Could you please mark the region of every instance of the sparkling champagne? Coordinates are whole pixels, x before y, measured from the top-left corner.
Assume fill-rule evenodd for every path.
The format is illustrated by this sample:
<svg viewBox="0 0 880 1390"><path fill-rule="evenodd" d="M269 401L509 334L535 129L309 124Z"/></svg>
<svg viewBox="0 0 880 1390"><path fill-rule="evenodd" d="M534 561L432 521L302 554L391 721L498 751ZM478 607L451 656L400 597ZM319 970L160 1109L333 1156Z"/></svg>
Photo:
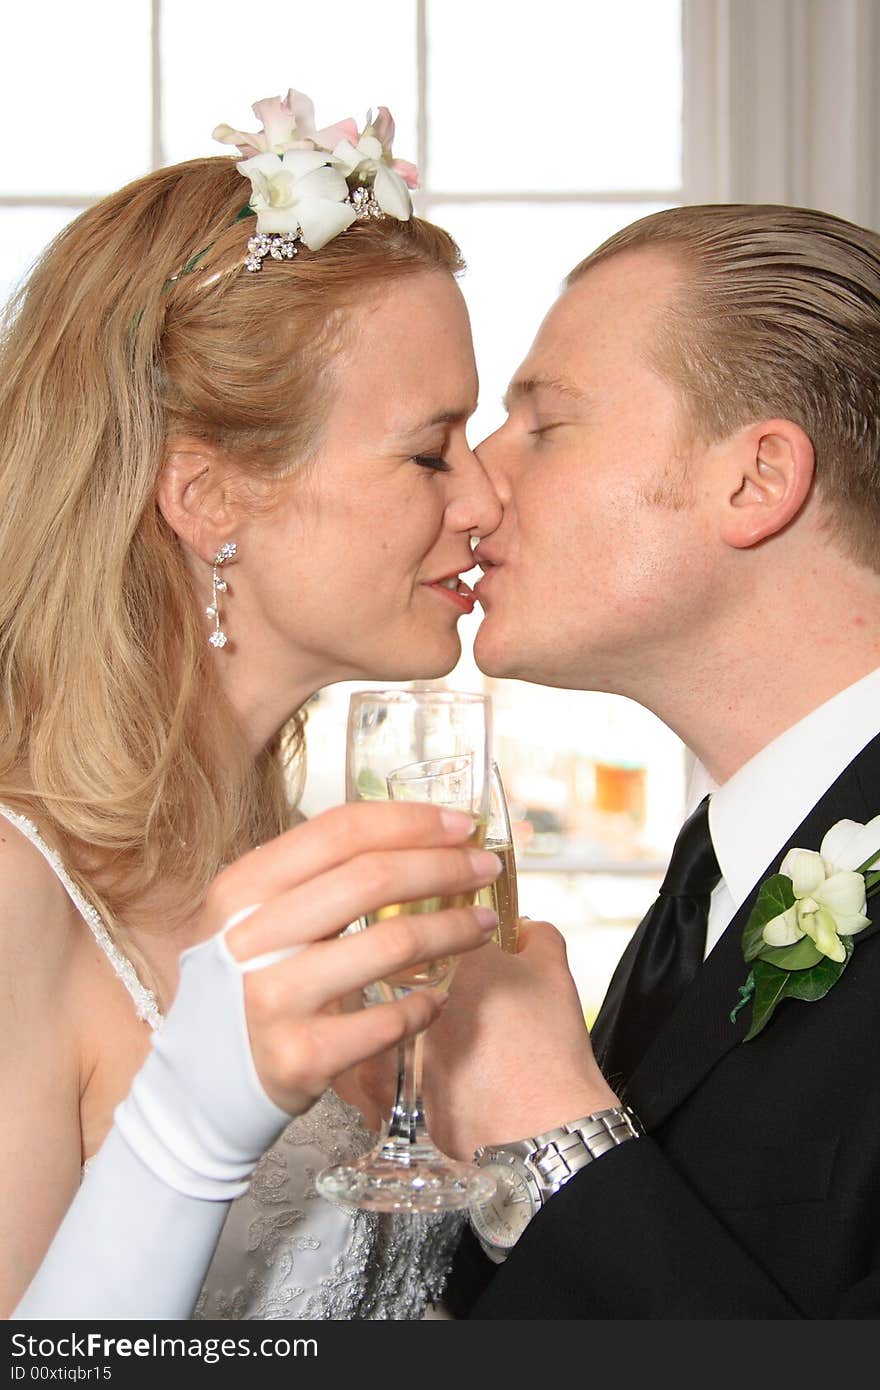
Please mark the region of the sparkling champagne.
<svg viewBox="0 0 880 1390"><path fill-rule="evenodd" d="M476 904L493 909L498 917L498 926L492 937L500 948L511 953L516 953L518 937L518 919L519 915L516 868L514 847L511 841L497 840L490 836L486 841L485 847L497 854L502 863L502 871L496 880L477 893Z"/></svg>
<svg viewBox="0 0 880 1390"><path fill-rule="evenodd" d="M456 956L447 956L416 964L398 972L381 983L382 995L387 998L389 990L396 998L415 989L429 987L448 988L457 960ZM367 916L368 925L402 915L421 915L483 902L482 889L478 897L474 889L460 894L431 896L423 899L382 907ZM482 848L485 842L486 823L477 823L463 846L467 848Z"/></svg>

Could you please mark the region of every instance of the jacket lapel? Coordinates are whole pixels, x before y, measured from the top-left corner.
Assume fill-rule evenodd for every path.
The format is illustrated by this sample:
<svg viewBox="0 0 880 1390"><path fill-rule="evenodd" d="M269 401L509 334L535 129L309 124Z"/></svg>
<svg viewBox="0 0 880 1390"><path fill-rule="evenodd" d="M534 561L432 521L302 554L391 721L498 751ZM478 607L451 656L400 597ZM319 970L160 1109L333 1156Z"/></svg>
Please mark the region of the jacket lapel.
<svg viewBox="0 0 880 1390"><path fill-rule="evenodd" d="M880 735L858 754L772 859L663 1028L652 1041L626 1087L626 1098L649 1129L661 1124L730 1049L741 1043L749 1028L750 1006L743 1007L732 1024L729 1016L739 999L738 990L749 973L740 948L742 933L765 878L776 872L788 848L817 848L828 829L840 819L869 820L880 811ZM873 920L855 939L855 949L860 950L866 939L880 931L880 895L868 901L867 913ZM821 1001L808 1005L793 1001L783 1007L821 1007ZM845 974L838 987L845 987Z"/></svg>

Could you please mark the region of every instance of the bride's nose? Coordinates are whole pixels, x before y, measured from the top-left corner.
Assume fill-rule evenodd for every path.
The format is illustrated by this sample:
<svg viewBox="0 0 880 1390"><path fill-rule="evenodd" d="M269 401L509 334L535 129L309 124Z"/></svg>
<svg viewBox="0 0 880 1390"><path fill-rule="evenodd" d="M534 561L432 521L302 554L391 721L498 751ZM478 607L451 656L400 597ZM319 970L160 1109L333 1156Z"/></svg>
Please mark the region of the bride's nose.
<svg viewBox="0 0 880 1390"><path fill-rule="evenodd" d="M471 531L484 535L496 529L501 520L502 510L500 501L486 471L475 455L471 452L467 463L457 465L452 481L452 491L446 509L446 524L454 531Z"/></svg>

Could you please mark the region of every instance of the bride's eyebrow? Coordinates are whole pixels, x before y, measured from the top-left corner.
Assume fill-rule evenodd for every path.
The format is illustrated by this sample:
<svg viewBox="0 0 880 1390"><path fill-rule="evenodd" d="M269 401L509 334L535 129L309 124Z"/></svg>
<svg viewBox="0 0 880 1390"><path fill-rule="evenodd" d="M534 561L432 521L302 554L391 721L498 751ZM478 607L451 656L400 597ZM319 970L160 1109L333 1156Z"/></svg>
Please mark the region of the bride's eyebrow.
<svg viewBox="0 0 880 1390"><path fill-rule="evenodd" d="M397 431L401 437L408 438L414 437L423 433L427 430L442 425L453 425L466 422L473 412L473 407L469 406L460 408L441 411L430 417L414 425L409 425Z"/></svg>

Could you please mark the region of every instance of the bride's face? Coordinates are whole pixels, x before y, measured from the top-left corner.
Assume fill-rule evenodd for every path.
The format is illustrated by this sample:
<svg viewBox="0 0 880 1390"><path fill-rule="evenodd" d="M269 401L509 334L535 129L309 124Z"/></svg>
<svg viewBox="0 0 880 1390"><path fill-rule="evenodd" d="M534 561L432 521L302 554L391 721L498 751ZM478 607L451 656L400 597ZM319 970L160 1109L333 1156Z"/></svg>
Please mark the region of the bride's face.
<svg viewBox="0 0 880 1390"><path fill-rule="evenodd" d="M485 472L466 442L465 425L476 405L478 384L467 310L453 276L441 271L421 273L390 284L357 310L353 331L337 365L333 401L316 456L286 481L269 513L250 520L240 542L240 576L247 570L249 630L245 644L271 684L315 688L343 679L404 680L435 677L451 670L460 655L457 621L473 606L469 595L447 586L472 566L470 536L492 530L500 520L500 505ZM234 603L229 603L229 623L234 626Z"/></svg>

